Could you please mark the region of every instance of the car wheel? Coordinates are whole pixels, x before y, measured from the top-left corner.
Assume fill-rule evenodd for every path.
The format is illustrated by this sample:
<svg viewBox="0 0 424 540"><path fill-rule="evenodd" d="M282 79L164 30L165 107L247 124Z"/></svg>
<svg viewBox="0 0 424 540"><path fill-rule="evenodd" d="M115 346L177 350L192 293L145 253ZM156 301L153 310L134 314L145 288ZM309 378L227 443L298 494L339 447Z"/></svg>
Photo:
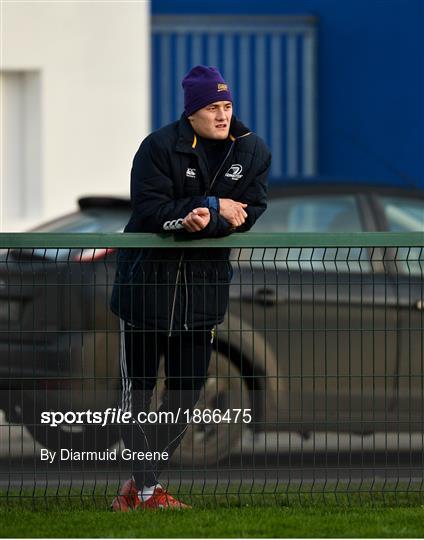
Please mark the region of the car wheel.
<svg viewBox="0 0 424 540"><path fill-rule="evenodd" d="M204 419L199 423L192 422L189 426L180 446L175 452L170 463L174 465L202 467L215 465L230 457L230 455L241 451L243 434L249 429L249 425L243 422L243 411L249 411L245 414L250 414L249 391L238 368L223 354L218 352L213 352L208 373L208 377L195 408L198 409L196 419ZM227 420L220 420L220 415L224 415L228 411ZM212 412L216 411L214 420ZM228 418L232 419L228 423Z"/></svg>

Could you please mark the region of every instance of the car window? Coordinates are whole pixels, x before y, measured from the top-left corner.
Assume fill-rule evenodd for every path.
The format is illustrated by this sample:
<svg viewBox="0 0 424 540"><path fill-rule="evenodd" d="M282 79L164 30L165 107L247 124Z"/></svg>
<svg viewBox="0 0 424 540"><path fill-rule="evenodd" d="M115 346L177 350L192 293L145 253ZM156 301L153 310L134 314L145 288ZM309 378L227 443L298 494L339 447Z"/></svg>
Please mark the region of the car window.
<svg viewBox="0 0 424 540"><path fill-rule="evenodd" d="M382 196L381 199L388 225L388 230L395 232L424 232L424 199L415 199L404 197L392 197ZM397 249L396 255L398 266L401 272L417 275L421 275L424 267L424 250L419 247L404 248Z"/></svg>
<svg viewBox="0 0 424 540"><path fill-rule="evenodd" d="M129 216L129 210L127 213L117 212L108 212L92 211L90 212L80 212L62 217L42 225L34 229L33 232L78 233L98 233L102 232L109 233L122 231L128 220Z"/></svg>
<svg viewBox="0 0 424 540"><path fill-rule="evenodd" d="M320 195L309 196L287 197L269 200L267 209L252 229L256 232L359 232L363 230L355 196L351 195L330 196Z"/></svg>
<svg viewBox="0 0 424 540"><path fill-rule="evenodd" d="M385 215L388 223L388 230L395 232L411 232L424 231L424 199L414 199L402 197L381 197Z"/></svg>
<svg viewBox="0 0 424 540"><path fill-rule="evenodd" d="M267 210L260 218L252 229L255 232L360 232L364 230L361 221L357 203L354 195L315 195L309 196L283 197L269 200ZM298 270L348 272L367 272L371 270L368 250L357 248L318 248L313 249L305 248L250 250L242 250L234 255L241 260L246 259L251 264L284 270Z"/></svg>
<svg viewBox="0 0 424 540"><path fill-rule="evenodd" d="M83 212L76 212L73 214L67 215L34 228L31 232L77 233L107 233L122 232L122 231L128 220L130 212L90 210ZM31 252L36 256L58 260L67 260L73 255L69 249L35 249Z"/></svg>
<svg viewBox="0 0 424 540"><path fill-rule="evenodd" d="M98 232L98 223L94 217L88 216L81 214L75 214L77 215L67 216L42 225L34 229L34 232L77 233Z"/></svg>

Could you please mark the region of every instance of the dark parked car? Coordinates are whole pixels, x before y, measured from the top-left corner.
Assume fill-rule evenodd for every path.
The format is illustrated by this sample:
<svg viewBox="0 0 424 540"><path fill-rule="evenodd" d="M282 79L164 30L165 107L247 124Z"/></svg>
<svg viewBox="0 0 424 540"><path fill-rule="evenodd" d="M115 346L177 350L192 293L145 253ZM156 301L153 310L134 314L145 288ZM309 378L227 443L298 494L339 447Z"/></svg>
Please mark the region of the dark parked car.
<svg viewBox="0 0 424 540"><path fill-rule="evenodd" d="M275 429L308 433L316 429L363 433L392 430L423 431L423 248L354 248L341 248L232 250L234 272L227 318L220 327L201 408L250 408L254 419L250 427L257 432ZM49 427L40 424L41 410L98 410L119 405L119 323L108 307L115 270L114 250L16 249L0 254L0 405L10 421L23 422L39 442L55 450L58 446L89 449L109 446L120 437L116 427L103 428L84 425ZM424 232L424 190L393 189L377 186L306 183L271 189L268 209L255 226L254 232L358 232L363 231ZM119 232L127 221L130 210L128 199L90 197L79 200L80 210L38 227L36 232ZM207 464L223 458L239 448L242 430L241 423L194 425L184 439L178 459L185 463Z"/></svg>

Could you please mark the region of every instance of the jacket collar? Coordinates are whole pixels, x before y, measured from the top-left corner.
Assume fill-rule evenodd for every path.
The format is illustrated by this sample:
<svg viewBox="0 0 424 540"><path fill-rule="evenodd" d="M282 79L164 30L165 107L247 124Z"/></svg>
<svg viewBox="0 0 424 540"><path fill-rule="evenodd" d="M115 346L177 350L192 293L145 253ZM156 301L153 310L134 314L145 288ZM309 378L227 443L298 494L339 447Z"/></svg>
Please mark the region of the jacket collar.
<svg viewBox="0 0 424 540"><path fill-rule="evenodd" d="M178 123L178 138L175 150L186 153L195 153L198 139L189 121L183 112ZM231 122L229 138L234 141L247 136L251 133L249 129L233 115Z"/></svg>

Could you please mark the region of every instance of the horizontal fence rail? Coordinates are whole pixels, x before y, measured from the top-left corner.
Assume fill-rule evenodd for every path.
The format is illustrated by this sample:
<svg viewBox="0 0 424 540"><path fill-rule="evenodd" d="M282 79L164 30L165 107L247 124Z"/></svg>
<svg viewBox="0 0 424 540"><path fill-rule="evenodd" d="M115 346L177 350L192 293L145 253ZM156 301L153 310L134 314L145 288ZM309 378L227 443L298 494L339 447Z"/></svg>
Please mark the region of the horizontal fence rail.
<svg viewBox="0 0 424 540"><path fill-rule="evenodd" d="M421 500L423 494L424 398L424 233L291 234L238 234L214 240L190 240L189 236L138 234L2 234L0 243L0 502L71 500L110 504L125 481L133 476L139 486L159 483L174 496L192 505L290 501L332 497L339 501L395 500L400 496Z"/></svg>
<svg viewBox="0 0 424 540"><path fill-rule="evenodd" d="M352 233L250 233L236 234L229 237L197 240L190 240L187 236L181 237L164 234L136 233L127 234L113 233L108 234L88 233L0 233L0 248L117 248L122 247L141 248L145 247L164 248L176 247L189 248L194 248L198 246L200 241L202 246L238 248L247 247L257 248L270 247L404 247L424 247L424 233L419 232L407 233L372 232Z"/></svg>

